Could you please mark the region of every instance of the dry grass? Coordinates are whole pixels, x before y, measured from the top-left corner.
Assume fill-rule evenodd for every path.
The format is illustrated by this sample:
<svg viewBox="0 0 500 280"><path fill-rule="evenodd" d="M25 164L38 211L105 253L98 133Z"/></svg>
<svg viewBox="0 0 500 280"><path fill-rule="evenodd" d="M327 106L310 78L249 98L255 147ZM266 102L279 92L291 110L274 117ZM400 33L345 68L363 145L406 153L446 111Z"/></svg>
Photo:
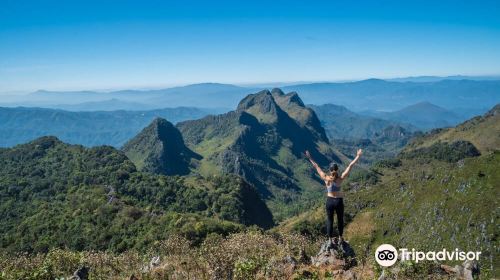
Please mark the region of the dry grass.
<svg viewBox="0 0 500 280"><path fill-rule="evenodd" d="M355 216L354 220L347 226L345 234L347 239L350 239L362 237L369 237L373 234L375 230L374 217L373 212L372 211L361 213Z"/></svg>
<svg viewBox="0 0 500 280"><path fill-rule="evenodd" d="M309 257L300 257L317 249L317 244L300 235L284 235L268 234L256 231L234 234L227 237L216 235L211 235L199 246L195 247L185 238L178 236L172 236L168 239L158 243L147 252L127 252L117 255L105 252L74 252L66 250L55 249L46 254L29 255L23 254L12 256L0 255L0 280L37 279L58 279L71 276L75 270L83 266L90 268L89 279L129 279L132 275L138 279L291 279L298 265L307 263ZM154 257L158 257L157 261L153 261Z"/></svg>

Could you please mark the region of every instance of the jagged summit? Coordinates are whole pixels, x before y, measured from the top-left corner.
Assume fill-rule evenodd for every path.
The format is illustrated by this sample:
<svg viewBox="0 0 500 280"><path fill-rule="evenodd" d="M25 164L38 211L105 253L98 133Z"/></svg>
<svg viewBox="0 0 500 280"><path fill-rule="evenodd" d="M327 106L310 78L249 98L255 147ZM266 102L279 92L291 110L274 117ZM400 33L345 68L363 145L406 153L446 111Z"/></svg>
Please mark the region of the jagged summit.
<svg viewBox="0 0 500 280"><path fill-rule="evenodd" d="M280 123L284 126L290 126L289 122L293 121L301 127L307 129L307 134L314 138L328 143L328 139L326 133L314 111L306 106L296 92L292 92L285 94L280 88L274 88L272 91L264 90L257 93L248 95L239 104L237 110L246 112L256 117L260 122L269 124Z"/></svg>
<svg viewBox="0 0 500 280"><path fill-rule="evenodd" d="M271 90L271 94L273 95L277 94L275 95L284 95L284 92L279 88L274 88Z"/></svg>
<svg viewBox="0 0 500 280"><path fill-rule="evenodd" d="M237 110L246 110L250 109L255 106L261 106L266 110L263 112L269 112L275 103L269 90L263 90L257 93L247 95L246 97L242 99L238 105Z"/></svg>
<svg viewBox="0 0 500 280"><path fill-rule="evenodd" d="M238 111L244 111L249 113L257 118L260 122L265 123L276 123L279 119L284 117L284 114L281 108L279 107L270 91L264 90L257 93L246 96L239 104L237 108Z"/></svg>
<svg viewBox="0 0 500 280"><path fill-rule="evenodd" d="M285 106L297 105L297 106L305 108L306 107L300 98L298 93L294 91L284 94L283 91L282 91L278 89L278 91L272 91L273 96L275 96L275 97L278 102L281 101L280 107L281 106Z"/></svg>
<svg viewBox="0 0 500 280"><path fill-rule="evenodd" d="M156 118L149 126L143 129L140 133L125 144L122 149L128 157L132 160L139 170L168 175L180 175L189 173L189 169L191 164L191 159L198 159L201 157L193 152L185 146L183 138L178 129L172 124L166 120L161 118Z"/></svg>

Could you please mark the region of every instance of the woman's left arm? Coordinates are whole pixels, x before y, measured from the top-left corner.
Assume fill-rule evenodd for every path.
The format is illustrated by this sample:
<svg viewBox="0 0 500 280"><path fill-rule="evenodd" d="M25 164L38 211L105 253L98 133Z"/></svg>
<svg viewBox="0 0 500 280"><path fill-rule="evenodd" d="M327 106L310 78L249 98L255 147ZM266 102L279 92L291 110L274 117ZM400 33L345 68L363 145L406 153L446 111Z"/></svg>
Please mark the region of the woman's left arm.
<svg viewBox="0 0 500 280"><path fill-rule="evenodd" d="M341 179L346 179L348 176L352 168L357 162L362 154L362 149L358 149L357 154L353 161L350 163L346 169L342 174Z"/></svg>

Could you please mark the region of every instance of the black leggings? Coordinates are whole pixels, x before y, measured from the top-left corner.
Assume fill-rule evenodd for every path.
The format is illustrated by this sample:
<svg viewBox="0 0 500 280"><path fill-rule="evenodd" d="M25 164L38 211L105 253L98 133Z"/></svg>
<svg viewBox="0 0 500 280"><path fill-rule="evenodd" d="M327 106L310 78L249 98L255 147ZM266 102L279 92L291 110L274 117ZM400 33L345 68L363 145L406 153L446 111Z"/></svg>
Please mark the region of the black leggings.
<svg viewBox="0 0 500 280"><path fill-rule="evenodd" d="M327 233L330 238L333 237L333 215L335 210L337 217L337 224L339 235L341 236L343 235L344 217L344 208L343 199L339 198L327 197L326 205L327 223Z"/></svg>

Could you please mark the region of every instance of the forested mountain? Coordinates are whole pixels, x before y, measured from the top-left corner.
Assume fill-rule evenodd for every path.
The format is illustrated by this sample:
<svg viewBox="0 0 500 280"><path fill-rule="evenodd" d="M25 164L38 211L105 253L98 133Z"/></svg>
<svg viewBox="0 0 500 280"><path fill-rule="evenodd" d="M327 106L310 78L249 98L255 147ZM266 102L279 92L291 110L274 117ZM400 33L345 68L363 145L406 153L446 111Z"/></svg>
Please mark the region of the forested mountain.
<svg viewBox="0 0 500 280"><path fill-rule="evenodd" d="M499 267L498 253L496 249L499 245L497 234L500 213L498 208L491 206L498 205L500 174L500 149L499 106L497 105L486 114L472 119L452 128L436 130L416 138L396 158L380 161L372 166L370 180L357 177L346 182L344 187L347 191L345 197L348 223L346 237L358 252L372 253L371 249L385 242L397 247L414 248L425 251L440 248L458 248L464 251L482 251L480 268L484 275L495 275L495 268ZM301 232L305 234L317 235L324 231L324 210L322 206L284 222L275 229L282 232Z"/></svg>
<svg viewBox="0 0 500 280"><path fill-rule="evenodd" d="M209 178L191 178L169 177L139 172L123 153L109 146L90 148L66 144L53 137L42 137L29 143L6 149L0 149L0 213L2 217L0 224L0 249L13 252L26 251L44 251L54 247L65 247L76 250L88 250L92 249L120 251L131 249L145 249L154 242L164 239L172 233L180 233L198 241L209 233L214 232L225 234L242 230L244 224L268 227L273 224L271 214L253 187L235 176L213 176Z"/></svg>
<svg viewBox="0 0 500 280"><path fill-rule="evenodd" d="M170 108L146 111L116 111L72 112L59 110L36 108L0 108L0 147L7 147L27 142L39 137L50 135L55 136L66 142L73 144L81 144L87 146L108 145L119 147L145 127L156 117L164 118L173 123L190 119L197 119L214 112L209 110L188 107Z"/></svg>
<svg viewBox="0 0 500 280"><path fill-rule="evenodd" d="M208 116L202 119L178 123L177 126L181 132L188 147L203 157L199 162L197 171L205 176L222 173L232 173L241 176L256 187L267 202L277 220L301 211L322 195L323 187L314 176L309 164L302 155L306 148L321 165L327 165L332 161L344 164L346 157L330 147L327 137L314 111L306 107L296 93L284 94L280 89L275 89L271 92L266 90L246 97L239 104L237 110L217 116Z"/></svg>
<svg viewBox="0 0 500 280"><path fill-rule="evenodd" d="M167 175L185 175L189 173L193 160L202 158L185 146L182 136L178 130L169 122L164 119L156 118L149 126L145 128L136 136L127 142L122 149L130 160L142 171Z"/></svg>

